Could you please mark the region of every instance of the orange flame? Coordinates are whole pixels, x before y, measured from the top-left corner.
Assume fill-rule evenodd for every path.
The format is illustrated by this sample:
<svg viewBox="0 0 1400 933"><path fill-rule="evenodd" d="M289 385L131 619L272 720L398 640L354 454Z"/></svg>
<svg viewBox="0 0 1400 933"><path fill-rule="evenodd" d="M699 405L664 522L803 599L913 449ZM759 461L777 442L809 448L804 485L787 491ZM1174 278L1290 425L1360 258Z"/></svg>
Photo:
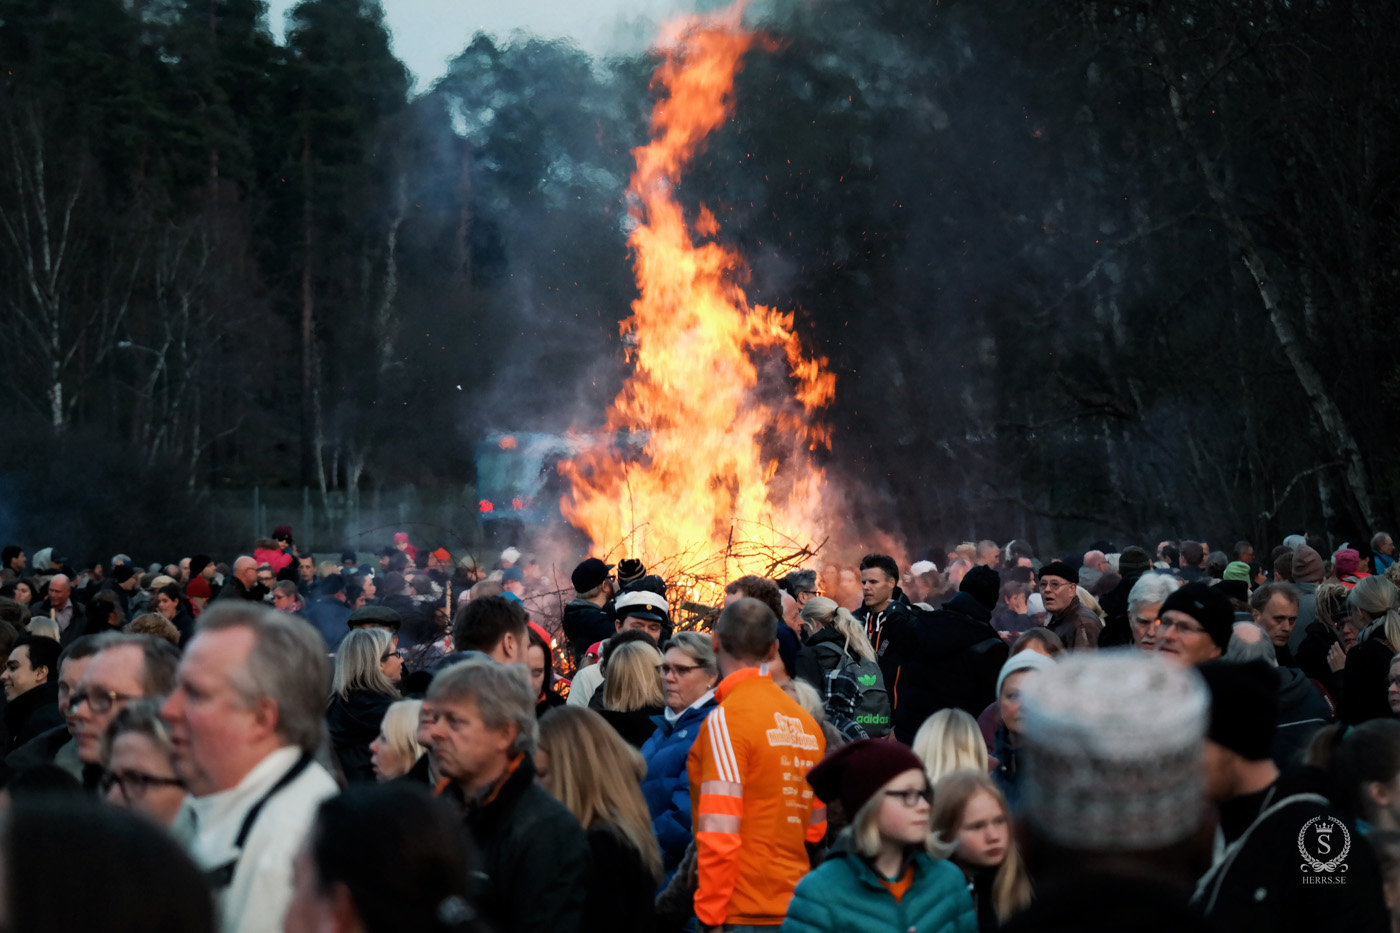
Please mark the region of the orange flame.
<svg viewBox="0 0 1400 933"><path fill-rule="evenodd" d="M793 329L793 315L749 303L739 283L748 274L738 254L713 239L720 229L713 213L702 205L691 230L672 191L707 136L725 122L732 110L734 77L755 37L740 26L738 7L716 18L687 20L657 71L653 83L668 92L653 108L651 143L635 150L636 169L629 188L635 225L629 237L640 293L621 329L634 370L606 414L609 432L629 431L644 444L643 457L627 459L616 448L592 449L559 465L572 490L560 503L565 518L590 536L595 552L641 557L655 573L681 569L722 580L772 570L761 550L814 541L819 533L824 476L810 452L829 444L829 435L814 417L833 397L836 378L825 370L826 359L806 356Z"/></svg>

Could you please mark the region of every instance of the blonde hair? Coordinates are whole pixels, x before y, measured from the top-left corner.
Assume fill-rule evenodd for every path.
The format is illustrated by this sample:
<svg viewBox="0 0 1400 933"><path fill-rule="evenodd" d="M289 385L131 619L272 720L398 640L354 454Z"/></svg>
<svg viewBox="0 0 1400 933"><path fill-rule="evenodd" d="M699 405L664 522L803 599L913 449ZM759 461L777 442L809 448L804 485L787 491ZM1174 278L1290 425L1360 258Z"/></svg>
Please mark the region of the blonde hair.
<svg viewBox="0 0 1400 933"><path fill-rule="evenodd" d="M61 631L57 622L47 616L35 616L24 626L27 632L37 637L45 637L57 641L61 641Z"/></svg>
<svg viewBox="0 0 1400 933"><path fill-rule="evenodd" d="M350 630L340 644L335 661L332 689L333 694L347 701L351 694L358 691L368 691L398 698L399 692L383 673L381 659L385 651L392 646L392 633L379 627Z"/></svg>
<svg viewBox="0 0 1400 933"><path fill-rule="evenodd" d="M422 700L399 700L388 707L381 722L380 732L394 754L407 763L404 773L408 772L425 751L417 739L419 721L422 705ZM389 780L402 775L381 775L382 780Z"/></svg>
<svg viewBox="0 0 1400 933"><path fill-rule="evenodd" d="M976 721L964 710L956 708L945 708L933 714L919 728L912 745L912 751L924 763L930 782L935 783L946 775L957 771L970 770L985 773L990 769L986 745Z"/></svg>
<svg viewBox="0 0 1400 933"><path fill-rule="evenodd" d="M634 641L625 643L609 653L604 688L604 707L610 711L629 712L645 708L664 706L665 699L657 669L662 656L655 646L648 642Z"/></svg>
<svg viewBox="0 0 1400 933"><path fill-rule="evenodd" d="M1032 891L1029 877L1016 845L1011 813L1005 797L985 771L964 770L949 774L940 779L935 788L930 823L934 835L947 840L955 850L967 806L978 794L986 793L996 801L1007 821L1008 844L1005 858L996 871L992 887L992 902L999 921L1003 923L1030 904Z"/></svg>
<svg viewBox="0 0 1400 933"><path fill-rule="evenodd" d="M969 563L975 563L977 556L977 548L974 543L965 541L961 543L954 549L956 554L960 557L969 561Z"/></svg>
<svg viewBox="0 0 1400 933"><path fill-rule="evenodd" d="M562 706L549 711L540 721L538 749L549 756L550 789L587 831L599 825L611 830L637 852L654 879L659 882L664 875L660 851L646 802L639 786L648 768L640 752L626 743L598 713L584 707Z"/></svg>
<svg viewBox="0 0 1400 933"><path fill-rule="evenodd" d="M903 775L897 775L872 795L853 817L849 830L851 845L858 855L872 860L880 854L881 840L878 824L878 813L885 796L884 791L892 781ZM956 847L955 843L946 843L931 830L926 836L923 847L927 854L936 859L946 859Z"/></svg>
<svg viewBox="0 0 1400 933"><path fill-rule="evenodd" d="M1085 587L1076 585L1076 594L1080 602L1097 616L1101 622L1106 619L1106 612L1101 607L1096 598Z"/></svg>
<svg viewBox="0 0 1400 933"><path fill-rule="evenodd" d="M799 617L815 630L829 628L833 629L845 638L845 651L871 661L875 660L876 654L868 638L865 625L855 618L852 613L829 598L818 596L809 599L799 612Z"/></svg>
<svg viewBox="0 0 1400 933"><path fill-rule="evenodd" d="M1393 652L1400 649L1400 611L1397 607L1400 596L1396 586L1384 577L1371 576L1360 580L1352 589L1347 601L1352 607L1364 613L1369 622L1367 629L1380 628L1383 637Z"/></svg>

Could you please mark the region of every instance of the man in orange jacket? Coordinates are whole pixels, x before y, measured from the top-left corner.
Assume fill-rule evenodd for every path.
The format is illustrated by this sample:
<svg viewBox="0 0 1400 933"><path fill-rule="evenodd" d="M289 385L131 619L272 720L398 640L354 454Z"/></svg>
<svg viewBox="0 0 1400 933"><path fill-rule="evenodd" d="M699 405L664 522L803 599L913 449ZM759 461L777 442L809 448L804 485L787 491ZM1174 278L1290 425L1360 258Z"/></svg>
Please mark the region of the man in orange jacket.
<svg viewBox="0 0 1400 933"><path fill-rule="evenodd" d="M775 928L783 922L796 883L811 869L805 843L822 841L826 828L825 811L805 780L808 770L823 758L825 742L818 724L767 676L767 663L776 657L778 619L766 604L746 597L725 608L713 628L714 646L723 679L715 691L719 704L700 731L688 759L699 881L693 905L702 931L719 928L734 933L751 928Z"/></svg>

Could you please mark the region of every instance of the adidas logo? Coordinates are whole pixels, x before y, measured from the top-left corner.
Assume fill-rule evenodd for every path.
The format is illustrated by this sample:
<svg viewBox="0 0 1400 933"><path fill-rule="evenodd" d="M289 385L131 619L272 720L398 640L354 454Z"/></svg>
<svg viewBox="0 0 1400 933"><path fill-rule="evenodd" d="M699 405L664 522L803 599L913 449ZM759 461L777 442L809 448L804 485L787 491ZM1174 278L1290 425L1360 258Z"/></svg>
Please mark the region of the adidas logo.
<svg viewBox="0 0 1400 933"><path fill-rule="evenodd" d="M876 675L870 674L872 675L858 675L857 678L858 682L863 686L868 687L874 686L878 679Z"/></svg>

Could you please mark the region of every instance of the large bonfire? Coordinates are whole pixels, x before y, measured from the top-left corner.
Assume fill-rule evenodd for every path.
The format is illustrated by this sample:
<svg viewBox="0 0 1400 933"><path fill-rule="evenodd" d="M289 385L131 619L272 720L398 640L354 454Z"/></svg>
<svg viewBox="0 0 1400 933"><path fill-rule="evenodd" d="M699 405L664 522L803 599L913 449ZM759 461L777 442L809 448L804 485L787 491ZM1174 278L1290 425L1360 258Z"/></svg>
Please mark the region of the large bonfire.
<svg viewBox="0 0 1400 933"><path fill-rule="evenodd" d="M675 193L683 172L707 138L732 112L735 75L755 39L734 10L717 18L691 19L674 28L653 82L663 93L651 116L651 142L635 151L636 168L629 187L633 228L629 238L640 293L621 329L632 371L606 414L609 434L630 438L629 444L597 446L560 466L572 489L560 504L565 518L589 535L596 554L639 557L673 583L673 597L714 606L721 582L750 572L770 576L803 563L820 544L825 478L811 454L830 442L817 414L833 398L835 378L824 369L827 360L806 355L794 331L793 315L749 303L741 284L748 276L743 259L716 239L719 227L713 212L701 205L689 224Z"/></svg>

